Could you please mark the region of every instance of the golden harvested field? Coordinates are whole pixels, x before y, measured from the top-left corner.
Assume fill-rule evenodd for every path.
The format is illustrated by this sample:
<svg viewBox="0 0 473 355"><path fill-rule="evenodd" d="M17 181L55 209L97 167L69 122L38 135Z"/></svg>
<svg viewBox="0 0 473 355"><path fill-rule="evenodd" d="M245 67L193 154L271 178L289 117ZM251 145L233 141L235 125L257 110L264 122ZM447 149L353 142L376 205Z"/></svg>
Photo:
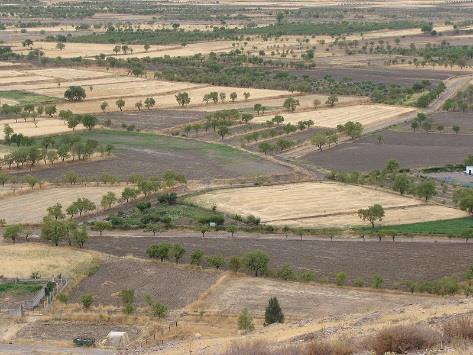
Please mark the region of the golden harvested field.
<svg viewBox="0 0 473 355"><path fill-rule="evenodd" d="M88 252L66 247L55 247L37 243L25 243L21 244L0 244L0 254L2 258L2 267L0 273L3 276L9 278L29 278L33 272L39 272L42 278L56 276L59 274L69 277L74 276L79 270L87 268L93 260L93 255Z"/></svg>
<svg viewBox="0 0 473 355"><path fill-rule="evenodd" d="M129 83L127 82L139 83L146 79L144 79L128 76L118 75L113 76L94 79L72 80L73 81L67 80L55 79L51 78L51 81L38 83L16 84L9 85L8 88L11 90L20 90L34 92L38 90L47 89L54 89L54 88L63 93L70 86L83 86L86 90L87 95L89 96L90 86L96 87L96 85L100 85L122 83ZM60 81L60 87L58 87L58 81ZM62 99L63 95L60 96Z"/></svg>
<svg viewBox="0 0 473 355"><path fill-rule="evenodd" d="M10 77L14 77L21 76L25 75L24 72L19 71L15 70L1 70L0 73L0 78Z"/></svg>
<svg viewBox="0 0 473 355"><path fill-rule="evenodd" d="M87 96L86 100L103 99L122 97L153 95L157 95L167 93L174 93L180 91L188 91L194 88L202 87L202 85L189 83L173 82L150 80L127 78L131 80L123 82L116 82L100 84L93 84L93 80L89 80L89 85L84 86ZM44 89L37 89L33 92L43 95L60 98L64 98L64 93L65 87L56 87ZM67 83L67 87L72 84ZM96 79L100 81L104 79ZM114 77L114 80L119 79Z"/></svg>
<svg viewBox="0 0 473 355"><path fill-rule="evenodd" d="M92 59L101 54L122 58L162 57L166 55L173 56L188 56L200 53L203 54L208 54L211 52L217 52L228 51L233 48L232 41L216 41L210 42L189 44L185 46L177 45L152 45L147 52L142 45L128 45L133 49L133 53L128 54L114 53L113 50L116 44L84 43L72 43L68 42L63 50L56 49L56 42L35 42L32 48L42 50L46 57L57 58L55 57L69 58L80 57ZM26 54L31 50L22 46L20 42L8 43L12 46L12 50L17 53Z"/></svg>
<svg viewBox="0 0 473 355"><path fill-rule="evenodd" d="M205 108L213 106L212 104L206 105L202 100L204 95L212 91L222 92L226 93L228 103L229 97L232 92L236 92L238 96L237 102L244 103L244 92L250 92L250 99L254 100L257 99L263 100L271 98L283 98L294 95L288 91L243 88L231 87L210 86L193 86L196 84L184 83L169 83L172 85L168 88L172 90L173 85L177 85L177 87L187 86L194 87L193 89L185 90L190 96L191 102L185 107L194 109L200 107L205 110ZM127 111L136 109L134 105L138 101L143 101L148 97L152 96L156 100L156 104L155 108L178 108L179 106L175 98L177 91L171 94L160 94L154 95L150 94L144 95L138 91L131 98L125 99L125 106L123 110ZM58 105L58 110L65 109L69 109L76 113L100 112L100 105L103 100L86 100L85 101L72 103L69 102ZM115 104L115 100L123 96L110 97L108 111L119 111ZM152 86L153 81L147 81ZM219 110L221 105L215 105Z"/></svg>
<svg viewBox="0 0 473 355"><path fill-rule="evenodd" d="M255 103L259 103L267 107L269 111L278 110L282 109L286 97L272 99L274 98L262 99L257 101L253 101L253 97L250 96L251 102L239 101L238 100L234 103L228 102L224 104L220 103L216 105L209 104L196 108L196 110L209 111L215 111L225 109L237 109L250 108L252 109ZM319 100L322 104L318 106L324 107L328 96L326 95L311 94L307 95L295 97L299 102L298 110L304 110L313 109L313 103L315 99ZM371 101L369 98L356 96L338 96L339 104L346 105L352 105Z"/></svg>
<svg viewBox="0 0 473 355"><path fill-rule="evenodd" d="M332 128L336 128L337 125L346 123L348 121L356 121L361 123L366 128L377 126L381 123L390 123L390 121L400 116L412 112L416 112L413 108L393 106L377 104L368 104L366 105L358 105L343 107L337 107L318 110L283 114L285 119L284 123L290 123L294 124L302 120L312 119L316 126ZM274 116L268 115L254 117L253 123L263 123L272 118Z"/></svg>
<svg viewBox="0 0 473 355"><path fill-rule="evenodd" d="M403 223L418 222L467 216L464 212L441 206L433 205L426 205L423 201L387 192L359 186L323 182L317 183L308 183L217 190L190 198L192 202L209 208L216 205L218 210L231 214L239 214L244 216L253 215L260 217L262 222L278 225L291 225L295 226L316 227L365 224L356 215L358 209L367 207L377 203L381 204L386 210L386 223L395 223L402 220Z"/></svg>
<svg viewBox="0 0 473 355"><path fill-rule="evenodd" d="M34 123L30 118L27 122L19 119L16 123L14 119L4 120L0 121L0 125L3 134L3 129L7 123L13 129L15 133L22 134L28 137L36 137L72 132L72 131L62 120L58 119L37 118L36 121L36 127ZM83 130L86 128L81 124L74 129L77 130Z"/></svg>
<svg viewBox="0 0 473 355"><path fill-rule="evenodd" d="M40 69L25 71L24 72L30 75L37 75L44 76L52 78L61 79L65 79L70 80L98 78L104 77L113 76L113 73L108 72L104 71L93 70L75 69L62 67L60 68Z"/></svg>
<svg viewBox="0 0 473 355"><path fill-rule="evenodd" d="M123 189L121 186L100 186L74 187L54 187L37 190L32 190L28 193L15 196L8 196L0 200L0 219L3 218L10 224L18 223L27 224L39 224L46 213L46 209L56 203L62 204L63 208L67 208L70 204L79 198L87 198L94 202L99 207L102 196L108 192L114 192L118 197ZM24 212L27 207L27 213Z"/></svg>
<svg viewBox="0 0 473 355"><path fill-rule="evenodd" d="M53 78L44 76L36 75L24 75L26 76L8 77L0 77L0 85L6 85L5 89L3 90L10 90L10 85L13 83L17 84L20 83L29 83L29 82L33 83L41 81L45 81L52 80L52 79Z"/></svg>

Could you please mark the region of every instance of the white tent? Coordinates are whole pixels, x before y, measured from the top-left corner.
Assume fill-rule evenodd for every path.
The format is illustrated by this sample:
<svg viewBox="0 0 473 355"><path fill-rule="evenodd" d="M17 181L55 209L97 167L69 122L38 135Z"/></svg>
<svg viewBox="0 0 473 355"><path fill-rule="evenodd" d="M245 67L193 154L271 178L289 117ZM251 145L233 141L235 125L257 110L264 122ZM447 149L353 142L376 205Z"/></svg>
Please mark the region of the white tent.
<svg viewBox="0 0 473 355"><path fill-rule="evenodd" d="M114 331L110 331L108 335L107 336L107 343L108 343L113 346L118 348L120 347L124 347L129 344L129 340L128 336L126 332Z"/></svg>

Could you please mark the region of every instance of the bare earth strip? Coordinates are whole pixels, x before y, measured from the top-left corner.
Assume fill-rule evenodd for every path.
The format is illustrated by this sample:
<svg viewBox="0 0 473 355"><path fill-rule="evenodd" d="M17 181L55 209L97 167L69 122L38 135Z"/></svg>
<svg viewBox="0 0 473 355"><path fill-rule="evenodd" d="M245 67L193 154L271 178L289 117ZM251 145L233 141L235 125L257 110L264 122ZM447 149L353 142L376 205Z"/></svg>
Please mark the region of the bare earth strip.
<svg viewBox="0 0 473 355"><path fill-rule="evenodd" d="M397 118L401 115L416 111L412 108L375 104L373 105L359 105L343 107L301 112L289 113L283 115L285 119L284 123L290 123L294 124L302 120L306 120L310 119L314 121L316 126L335 128L337 125L346 123L348 121L355 121L359 122L366 127L375 126L382 122L388 122L393 119ZM256 117L252 120L256 123L263 123L271 119L273 116L268 115Z"/></svg>
<svg viewBox="0 0 473 355"><path fill-rule="evenodd" d="M442 206L426 205L419 200L365 187L323 182L325 183L307 183L219 190L196 196L190 199L195 203L209 208L216 205L219 210L232 214L236 213L245 216L252 214L261 218L264 223L310 227L346 225L358 225L364 223L357 217L357 210L378 203L386 209L386 216L385 223L397 223L398 221L417 222L440 219L445 219L466 216L463 212Z"/></svg>
<svg viewBox="0 0 473 355"><path fill-rule="evenodd" d="M92 187L59 187L47 188L39 190L35 190L18 196L9 196L2 199L0 205L0 219L4 218L8 223L39 224L46 213L46 209L54 204L59 203L65 208L79 198L87 198L94 202L99 207L102 196L108 192L113 192L118 196L124 188L120 186L94 186Z"/></svg>

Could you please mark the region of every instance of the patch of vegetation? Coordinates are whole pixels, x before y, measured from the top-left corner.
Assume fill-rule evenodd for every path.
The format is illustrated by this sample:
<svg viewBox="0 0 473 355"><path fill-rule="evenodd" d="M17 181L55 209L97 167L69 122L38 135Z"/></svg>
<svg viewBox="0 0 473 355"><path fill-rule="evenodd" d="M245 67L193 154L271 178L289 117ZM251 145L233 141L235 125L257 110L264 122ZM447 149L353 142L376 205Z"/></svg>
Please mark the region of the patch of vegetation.
<svg viewBox="0 0 473 355"><path fill-rule="evenodd" d="M460 218L445 220L425 222L408 224L376 227L374 229L374 233L381 231L382 232L393 232L404 235L423 234L428 234L450 236L460 236L465 232L473 230L473 218L469 217ZM364 227L359 230L368 231L372 228Z"/></svg>
<svg viewBox="0 0 473 355"><path fill-rule="evenodd" d="M40 290L43 286L43 284L39 282L17 281L11 281L13 282L0 283L0 295L5 293L9 293L17 295L21 295L32 294Z"/></svg>
<svg viewBox="0 0 473 355"><path fill-rule="evenodd" d="M14 100L18 102L18 104L23 105L30 105L28 104L37 105L42 105L54 103L58 101L56 98L36 94L23 91L15 90L10 90L8 91L0 91L0 101L1 103L1 98Z"/></svg>

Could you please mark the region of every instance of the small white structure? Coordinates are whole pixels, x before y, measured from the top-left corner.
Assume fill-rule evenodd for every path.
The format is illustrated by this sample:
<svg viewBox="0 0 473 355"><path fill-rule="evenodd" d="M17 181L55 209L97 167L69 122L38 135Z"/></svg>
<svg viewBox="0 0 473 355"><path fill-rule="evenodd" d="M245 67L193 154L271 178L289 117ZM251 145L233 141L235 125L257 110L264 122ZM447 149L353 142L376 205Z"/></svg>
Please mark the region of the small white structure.
<svg viewBox="0 0 473 355"><path fill-rule="evenodd" d="M473 166L466 166L465 173L465 174L469 175L473 175Z"/></svg>
<svg viewBox="0 0 473 355"><path fill-rule="evenodd" d="M107 336L106 341L107 345L109 344L114 347L119 348L125 347L129 344L129 340L128 336L126 332L114 331L110 331L108 335Z"/></svg>

